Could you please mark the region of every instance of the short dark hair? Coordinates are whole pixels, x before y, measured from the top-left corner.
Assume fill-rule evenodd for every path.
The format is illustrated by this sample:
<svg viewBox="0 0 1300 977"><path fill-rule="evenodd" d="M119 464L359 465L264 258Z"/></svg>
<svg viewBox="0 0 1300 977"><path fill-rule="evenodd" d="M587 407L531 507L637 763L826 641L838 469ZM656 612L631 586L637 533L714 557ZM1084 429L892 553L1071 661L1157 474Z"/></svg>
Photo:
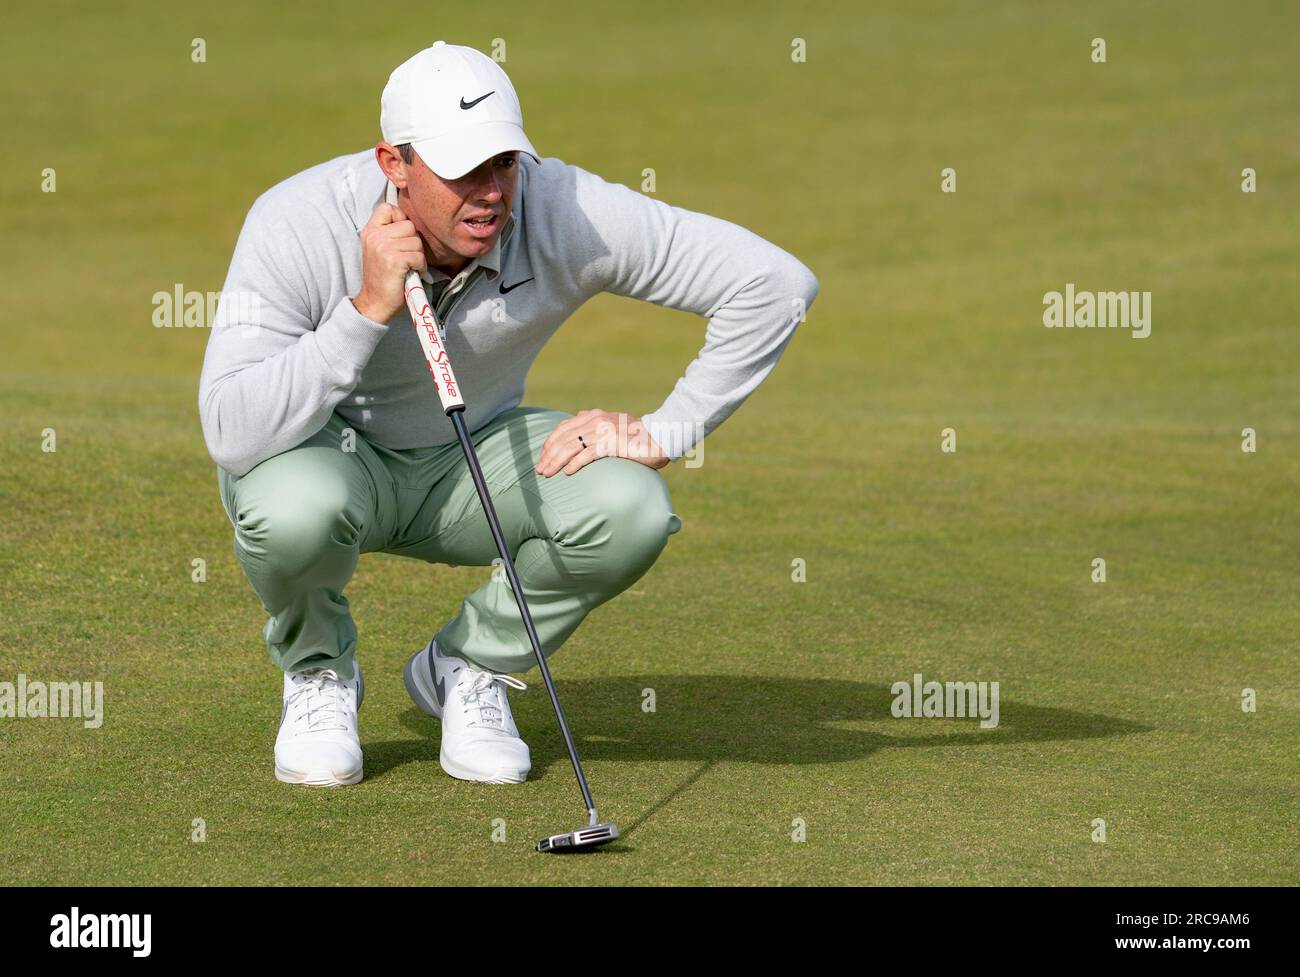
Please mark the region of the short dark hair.
<svg viewBox="0 0 1300 977"><path fill-rule="evenodd" d="M403 143L395 147L404 163L412 166L414 158L414 151L410 143Z"/></svg>

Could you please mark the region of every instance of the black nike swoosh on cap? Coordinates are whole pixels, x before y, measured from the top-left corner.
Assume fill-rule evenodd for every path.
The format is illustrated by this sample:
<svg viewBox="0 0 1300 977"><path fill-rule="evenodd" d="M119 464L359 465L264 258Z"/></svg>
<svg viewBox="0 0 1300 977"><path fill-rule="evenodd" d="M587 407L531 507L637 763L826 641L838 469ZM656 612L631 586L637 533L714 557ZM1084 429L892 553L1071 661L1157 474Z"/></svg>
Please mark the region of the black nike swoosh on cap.
<svg viewBox="0 0 1300 977"><path fill-rule="evenodd" d="M505 294L523 285L535 280L535 277L533 277L516 283L512 285L508 286L503 282L499 285L500 294Z"/></svg>
<svg viewBox="0 0 1300 977"><path fill-rule="evenodd" d="M459 105L462 110L467 110L473 107L494 93L494 90L467 103L462 95Z"/></svg>

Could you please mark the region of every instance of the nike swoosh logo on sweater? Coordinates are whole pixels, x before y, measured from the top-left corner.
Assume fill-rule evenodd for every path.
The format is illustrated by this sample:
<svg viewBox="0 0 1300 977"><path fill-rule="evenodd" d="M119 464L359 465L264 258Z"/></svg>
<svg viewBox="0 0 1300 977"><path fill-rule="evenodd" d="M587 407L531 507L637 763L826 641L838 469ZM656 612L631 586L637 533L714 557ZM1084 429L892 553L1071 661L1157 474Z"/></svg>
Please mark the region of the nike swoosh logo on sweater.
<svg viewBox="0 0 1300 977"><path fill-rule="evenodd" d="M494 93L493 91L479 97L467 103L463 96L460 101L460 107L462 110L466 110L470 109Z"/></svg>
<svg viewBox="0 0 1300 977"><path fill-rule="evenodd" d="M530 278L508 286L503 281L499 286L500 294L506 294L519 287L535 280L535 278Z"/></svg>

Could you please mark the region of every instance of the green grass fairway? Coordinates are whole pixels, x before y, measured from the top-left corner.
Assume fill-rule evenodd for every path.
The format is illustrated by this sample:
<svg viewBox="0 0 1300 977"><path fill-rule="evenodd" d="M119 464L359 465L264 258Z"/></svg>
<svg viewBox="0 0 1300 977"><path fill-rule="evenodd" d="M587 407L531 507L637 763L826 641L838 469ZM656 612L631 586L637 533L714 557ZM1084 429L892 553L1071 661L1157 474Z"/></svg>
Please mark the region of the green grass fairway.
<svg viewBox="0 0 1300 977"><path fill-rule="evenodd" d="M0 718L0 880L23 884L1294 884L1300 881L1299 604L1300 118L1295 59L1300 10L1277 2L702 3L596 4L561 17L539 4L462 6L400 29L342 2L96 5L23 1L7 7L4 40L0 327L1 680L103 681L106 719L98 730L71 719ZM580 799L536 670L512 702L535 759L532 780L515 788L462 784L439 770L437 723L417 713L402 688L401 667L488 571L366 556L350 590L368 693L360 715L367 779L346 790L295 789L272 779L281 683L259 637L265 615L238 567L197 418L197 381L208 330L153 326L155 291L219 291L246 208L268 186L310 165L375 143L381 87L395 64L438 37L487 49L500 37L537 148L634 188L652 166L660 199L739 222L794 253L820 276L821 296L771 380L705 444L703 466L665 471L684 527L646 578L594 613L552 663L601 810L627 837L603 853L563 860L531 853L538 837L582 824ZM528 404L645 412L658 406L704 339L702 319L602 295L563 328L530 375ZM1152 334L1043 328L1043 294L1076 288L1152 292ZM938 681L999 681L1002 721L892 718L890 684L918 673ZM942 168L956 168L957 193L940 193ZM807 63L791 62L791 39L807 39ZM940 451L940 431L957 430L957 453ZM1090 60L1092 38L1107 40L1107 63ZM57 170L57 193L40 192L44 168ZM1242 193L1243 168L1256 169L1258 192ZM207 62L191 61L191 39L205 39Z"/></svg>

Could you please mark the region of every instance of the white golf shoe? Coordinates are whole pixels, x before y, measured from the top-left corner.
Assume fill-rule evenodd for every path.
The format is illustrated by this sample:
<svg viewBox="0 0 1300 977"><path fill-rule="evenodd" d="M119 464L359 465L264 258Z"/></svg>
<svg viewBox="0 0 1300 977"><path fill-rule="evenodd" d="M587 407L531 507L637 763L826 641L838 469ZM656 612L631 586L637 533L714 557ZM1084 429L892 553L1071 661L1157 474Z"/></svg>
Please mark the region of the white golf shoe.
<svg viewBox="0 0 1300 977"><path fill-rule="evenodd" d="M357 714L365 690L358 665L352 682L343 681L333 669L313 669L285 674L281 722L275 745L275 773L278 780L287 783L320 786L354 785L363 778L363 762L358 733Z"/></svg>
<svg viewBox="0 0 1300 977"><path fill-rule="evenodd" d="M408 660L404 675L405 686L416 704L423 712L442 720L440 763L446 773L460 779L490 783L520 783L526 780L531 764L529 748L520 737L512 716L505 687L527 689L524 683L509 676L473 669L463 659L443 655L434 640Z"/></svg>

